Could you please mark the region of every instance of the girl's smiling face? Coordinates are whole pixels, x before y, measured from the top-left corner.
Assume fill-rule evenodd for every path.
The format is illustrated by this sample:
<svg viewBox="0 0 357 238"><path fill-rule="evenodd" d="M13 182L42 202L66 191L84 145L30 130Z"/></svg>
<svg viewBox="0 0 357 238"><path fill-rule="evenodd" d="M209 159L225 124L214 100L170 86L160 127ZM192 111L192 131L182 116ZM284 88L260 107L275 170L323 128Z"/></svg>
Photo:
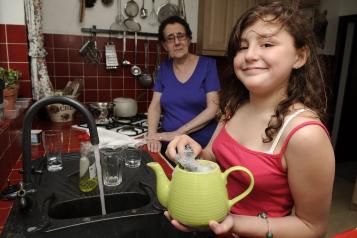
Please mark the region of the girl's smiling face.
<svg viewBox="0 0 357 238"><path fill-rule="evenodd" d="M259 20L245 29L242 34L240 47L234 58L234 71L237 76L251 93L264 94L286 89L292 70L303 66L306 61L306 53L304 49L296 49L294 45L294 39L285 29L281 27L281 24L269 22L264 22L263 20Z"/></svg>

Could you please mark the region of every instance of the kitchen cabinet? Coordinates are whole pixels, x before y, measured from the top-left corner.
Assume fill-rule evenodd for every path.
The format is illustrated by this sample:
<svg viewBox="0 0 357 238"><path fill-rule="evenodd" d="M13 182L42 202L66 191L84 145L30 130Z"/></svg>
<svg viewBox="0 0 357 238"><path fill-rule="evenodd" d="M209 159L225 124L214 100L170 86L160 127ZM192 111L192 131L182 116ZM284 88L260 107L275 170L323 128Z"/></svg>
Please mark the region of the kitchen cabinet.
<svg viewBox="0 0 357 238"><path fill-rule="evenodd" d="M223 56L225 55L231 31L237 20L244 12L252 6L258 3L271 2L275 0L199 0L198 13L198 23L197 46L197 52L198 54L214 56ZM313 7L319 5L320 0L300 0L299 4L301 8ZM293 0L282 0L291 3Z"/></svg>
<svg viewBox="0 0 357 238"><path fill-rule="evenodd" d="M299 4L300 8L307 8L317 6L320 4L320 0L282 0L281 1L289 3L292 3L294 1L296 2L299 1ZM257 4L258 3L273 2L277 0L256 0Z"/></svg>
<svg viewBox="0 0 357 238"><path fill-rule="evenodd" d="M198 54L215 56L221 56L225 55L230 34L233 27L240 15L256 2L252 0L199 0L198 13L198 23L197 52Z"/></svg>

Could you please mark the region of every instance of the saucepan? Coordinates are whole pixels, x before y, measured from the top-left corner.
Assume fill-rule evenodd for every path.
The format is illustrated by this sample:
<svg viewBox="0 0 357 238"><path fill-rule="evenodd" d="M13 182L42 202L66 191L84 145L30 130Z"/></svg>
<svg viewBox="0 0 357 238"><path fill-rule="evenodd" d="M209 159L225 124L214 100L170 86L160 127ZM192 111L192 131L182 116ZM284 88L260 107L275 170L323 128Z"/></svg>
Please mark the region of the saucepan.
<svg viewBox="0 0 357 238"><path fill-rule="evenodd" d="M117 117L132 117L136 115L138 110L138 107L137 102L135 99L124 97L120 97L118 98L114 98L113 103L114 101L114 116Z"/></svg>

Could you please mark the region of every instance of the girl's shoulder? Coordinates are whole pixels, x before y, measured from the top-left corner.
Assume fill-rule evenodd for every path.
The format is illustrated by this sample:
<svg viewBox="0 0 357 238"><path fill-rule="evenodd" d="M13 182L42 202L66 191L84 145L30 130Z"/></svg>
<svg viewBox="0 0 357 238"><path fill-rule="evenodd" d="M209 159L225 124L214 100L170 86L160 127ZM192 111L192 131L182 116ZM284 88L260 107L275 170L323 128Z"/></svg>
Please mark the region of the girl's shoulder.
<svg viewBox="0 0 357 238"><path fill-rule="evenodd" d="M296 149L303 150L316 146L321 146L321 142L323 144L330 143L330 139L328 130L322 122L316 112L310 109L306 109L294 116L294 117L289 123L286 127L282 136L283 140L290 145L288 146ZM292 111L286 118L293 115L294 111Z"/></svg>

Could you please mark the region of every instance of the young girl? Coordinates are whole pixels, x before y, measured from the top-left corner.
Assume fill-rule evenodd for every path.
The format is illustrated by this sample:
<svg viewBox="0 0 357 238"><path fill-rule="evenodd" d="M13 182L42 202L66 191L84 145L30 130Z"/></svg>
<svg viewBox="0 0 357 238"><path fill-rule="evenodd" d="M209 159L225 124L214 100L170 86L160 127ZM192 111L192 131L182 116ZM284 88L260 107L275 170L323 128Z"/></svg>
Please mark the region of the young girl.
<svg viewBox="0 0 357 238"><path fill-rule="evenodd" d="M210 221L210 228L217 234L231 233L240 237L322 237L326 231L331 200L334 175L334 153L327 130L321 121L326 110L326 99L322 74L317 57L312 33L308 25L298 11L279 2L252 7L239 20L234 28L229 41L228 54L232 68L232 76L227 79L220 96L220 123L206 148L201 151L200 145L186 135L176 137L169 145L166 153L173 161L177 150L180 155L187 143L201 158L216 161L224 171L232 166L239 165L246 167L253 173L255 180L253 191L247 197L236 204L223 222ZM248 186L249 180L243 173L233 173L228 178L227 188L230 197L237 195ZM173 219L171 223L177 228L184 231L191 230ZM171 218L167 212L166 217Z"/></svg>

